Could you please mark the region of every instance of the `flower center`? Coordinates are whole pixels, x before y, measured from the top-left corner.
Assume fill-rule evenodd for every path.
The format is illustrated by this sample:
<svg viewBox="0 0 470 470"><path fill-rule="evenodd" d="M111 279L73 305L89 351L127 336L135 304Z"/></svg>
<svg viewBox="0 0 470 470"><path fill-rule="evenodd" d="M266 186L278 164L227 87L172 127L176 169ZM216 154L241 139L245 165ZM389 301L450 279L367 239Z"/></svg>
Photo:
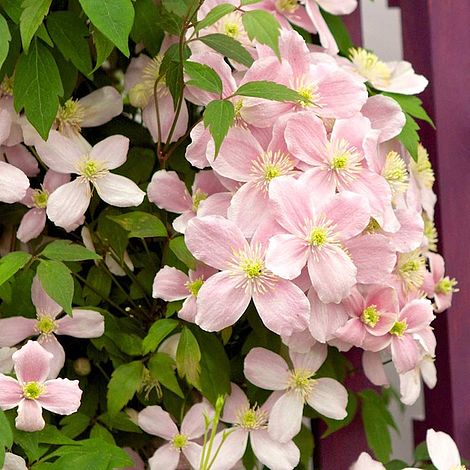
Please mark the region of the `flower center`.
<svg viewBox="0 0 470 470"><path fill-rule="evenodd" d="M188 441L188 437L186 435L182 434L177 434L172 438L171 443L174 448L179 450L183 448L187 445Z"/></svg>
<svg viewBox="0 0 470 470"><path fill-rule="evenodd" d="M406 288L411 290L419 288L423 283L426 270L425 265L425 259L424 259L418 249L411 252L400 254L398 261L398 267L397 271L403 282Z"/></svg>
<svg viewBox="0 0 470 470"><path fill-rule="evenodd" d="M249 41L248 36L244 28L242 20L242 15L239 11L235 11L225 16L214 25L217 32L221 33L230 37L236 39L243 44L247 45Z"/></svg>
<svg viewBox="0 0 470 470"><path fill-rule="evenodd" d="M328 232L326 228L322 227L314 227L311 231L308 240L309 245L319 247L324 246L328 239Z"/></svg>
<svg viewBox="0 0 470 470"><path fill-rule="evenodd" d="M396 194L405 192L408 186L408 173L407 169L406 164L397 152L391 150L386 156L385 163L382 174L390 186L393 194Z"/></svg>
<svg viewBox="0 0 470 470"><path fill-rule="evenodd" d="M294 369L291 373L290 377L288 381L288 389L295 391L305 398L310 394L316 382L317 381L312 378L314 375L311 371L302 369Z"/></svg>
<svg viewBox="0 0 470 470"><path fill-rule="evenodd" d="M438 282L435 288L435 293L440 294L448 295L459 290L456 288L457 282L455 278L450 278L446 276Z"/></svg>
<svg viewBox="0 0 470 470"><path fill-rule="evenodd" d="M160 68L163 57L161 54L158 54L147 64L142 73L142 77L141 81L129 90L129 99L132 106L143 108L147 105L150 98L154 93L155 82L156 82L160 75ZM166 95L169 92L165 86L165 78L161 77L158 82L157 89L158 96Z"/></svg>
<svg viewBox="0 0 470 470"><path fill-rule="evenodd" d="M36 328L40 333L45 335L49 335L54 332L56 328L56 324L54 320L50 317L46 315L38 317L36 324Z"/></svg>
<svg viewBox="0 0 470 470"><path fill-rule="evenodd" d="M189 292L190 292L192 296L197 297L199 291L203 285L205 281L201 278L199 278L191 282L187 282L185 285Z"/></svg>
<svg viewBox="0 0 470 470"><path fill-rule="evenodd" d="M93 160L89 157L86 158L77 164L77 170L80 175L87 180L92 182L92 181L108 172L108 170L104 167L102 162L97 161Z"/></svg>
<svg viewBox="0 0 470 470"><path fill-rule="evenodd" d="M303 108L312 107L321 107L320 102L321 97L319 93L318 85L314 82L307 76L303 75L295 78L290 84L292 89L296 90L300 96L297 101L298 105Z"/></svg>
<svg viewBox="0 0 470 470"><path fill-rule="evenodd" d="M257 184L263 191L267 192L269 188L269 183L275 178L284 175L288 175L292 173L294 166L288 155L280 151L272 152L271 150L263 153L253 162L251 170L251 175L257 182Z"/></svg>
<svg viewBox="0 0 470 470"><path fill-rule="evenodd" d="M379 58L374 54L362 48L351 48L349 52L350 54L350 59L356 67L361 75L365 77L369 81L374 82L382 86L389 85L392 73L387 64L379 60Z"/></svg>
<svg viewBox="0 0 470 470"><path fill-rule="evenodd" d="M264 263L262 261L255 259L244 259L240 265L242 270L244 271L249 279L260 277L262 275L264 267Z"/></svg>
<svg viewBox="0 0 470 470"><path fill-rule="evenodd" d="M46 390L46 388L44 384L37 382L31 381L33 382L28 382L23 385L23 397L29 400L34 400L41 396Z"/></svg>
<svg viewBox="0 0 470 470"><path fill-rule="evenodd" d="M423 213L424 229L424 234L427 239L428 243L428 249L431 251L436 251L437 249L438 233L434 223L425 213Z"/></svg>
<svg viewBox="0 0 470 470"><path fill-rule="evenodd" d="M294 13L299 7L299 5L298 0L276 0L275 4L278 11L285 13Z"/></svg>
<svg viewBox="0 0 470 470"><path fill-rule="evenodd" d="M355 180L362 167L361 164L362 157L355 147L351 145L344 139L338 139L332 141L327 144L326 151L329 158L329 170L335 173L338 183L347 184Z"/></svg>
<svg viewBox="0 0 470 470"><path fill-rule="evenodd" d="M371 234L376 233L381 230L381 227L377 220L371 217L369 222L367 226L364 230L364 232L369 233Z"/></svg>
<svg viewBox="0 0 470 470"><path fill-rule="evenodd" d="M48 197L49 195L47 191L43 189L38 189L33 191L32 198L34 206L37 208L43 209L47 207Z"/></svg>
<svg viewBox="0 0 470 470"><path fill-rule="evenodd" d="M81 104L77 100L70 99L66 101L64 105L60 107L57 113L56 120L57 125L60 132L64 132L68 127L77 132L80 132L82 123L85 117L85 110Z"/></svg>
<svg viewBox="0 0 470 470"><path fill-rule="evenodd" d="M390 330L390 334L398 336L402 336L406 330L407 328L407 324L406 320L401 320L403 321L397 321L395 322Z"/></svg>
<svg viewBox="0 0 470 470"><path fill-rule="evenodd" d="M13 78L11 78L7 76L5 76L3 80L0 84L0 97L5 94L6 95L13 95Z"/></svg>
<svg viewBox="0 0 470 470"><path fill-rule="evenodd" d="M362 322L371 327L374 328L380 319L380 314L377 309L377 305L370 305L363 310L361 317Z"/></svg>
<svg viewBox="0 0 470 470"><path fill-rule="evenodd" d="M241 428L249 430L253 430L267 427L266 426L267 420L269 415L264 411L255 406L256 407L240 410L237 418L238 424Z"/></svg>
<svg viewBox="0 0 470 470"><path fill-rule="evenodd" d="M420 144L418 144L417 161L410 159L411 168L416 177L419 181L421 185L425 188L431 189L433 185L435 180L435 176L432 167L427 150Z"/></svg>
<svg viewBox="0 0 470 470"><path fill-rule="evenodd" d="M224 31L226 35L231 37L233 38L237 37L237 36L239 32L239 28L237 24L235 23L226 22L224 26Z"/></svg>

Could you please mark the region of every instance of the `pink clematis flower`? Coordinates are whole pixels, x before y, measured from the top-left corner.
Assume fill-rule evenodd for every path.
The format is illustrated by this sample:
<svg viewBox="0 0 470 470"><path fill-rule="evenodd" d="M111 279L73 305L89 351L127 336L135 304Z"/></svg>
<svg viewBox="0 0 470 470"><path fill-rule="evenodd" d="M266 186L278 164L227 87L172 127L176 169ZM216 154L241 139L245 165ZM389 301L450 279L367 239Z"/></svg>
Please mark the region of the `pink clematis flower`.
<svg viewBox="0 0 470 470"><path fill-rule="evenodd" d="M435 338L429 325L435 317L429 300L421 299L415 299L405 305L401 310L395 322L390 330L392 359L398 373L403 373L414 369L418 363L421 357L420 344L424 347L427 352L434 356Z"/></svg>
<svg viewBox="0 0 470 470"><path fill-rule="evenodd" d="M269 412L274 400L269 400L260 407L256 406L251 407L247 397L239 386L231 383L231 393L226 399L223 412L222 421L232 424L231 428L224 430L228 437L222 445L219 455L214 462L214 469L231 469L243 457L249 440L254 453L257 459L271 470L293 470L301 459L299 450L292 440L285 443L281 443L275 440L269 435L267 427Z"/></svg>
<svg viewBox="0 0 470 470"><path fill-rule="evenodd" d="M67 174L72 173L79 175L76 179L55 190L49 197L46 211L48 218L58 226L65 228L69 227L81 219L89 206L92 194L91 186L95 188L99 196L108 204L119 207L140 206L146 194L131 180L119 175L112 174L110 170L117 168L126 162L129 143L129 139L119 135L109 137L92 147L83 139L81 145L55 131L50 131L48 142L40 142L35 146L42 160L54 171Z"/></svg>
<svg viewBox="0 0 470 470"><path fill-rule="evenodd" d="M13 346L29 337L39 335L39 343L53 355L49 365L50 371L50 378L56 377L64 365L65 361L65 351L54 335L66 335L81 338L94 338L102 336L104 332L104 317L96 311L81 309L73 309L73 317L67 315L57 319L58 315L62 312L62 308L46 294L37 276L33 280L31 296L37 312L37 319L31 319L20 316L0 319L0 329L2 333L0 340L0 346Z"/></svg>
<svg viewBox="0 0 470 470"><path fill-rule="evenodd" d="M24 198L29 187L29 180L25 174L21 170L10 164L0 161L0 202L12 203L17 202Z"/></svg>
<svg viewBox="0 0 470 470"><path fill-rule="evenodd" d="M218 331L235 323L242 315L252 299L264 324L275 333L289 335L294 331L301 331L307 327L309 308L308 300L300 288L291 282L274 275L265 265L265 246L261 241L254 237L249 245L239 227L232 222L219 216L208 216L191 219L185 237L187 246L195 257L208 265L221 270L206 281L199 291L197 302L196 324L208 331Z"/></svg>
<svg viewBox="0 0 470 470"><path fill-rule="evenodd" d="M429 297L434 299L436 313L441 313L451 306L453 293L459 291L456 287L457 283L455 279L445 275L445 265L443 257L441 255L433 253L428 253L427 256L429 260L430 271L425 274L423 289Z"/></svg>
<svg viewBox="0 0 470 470"><path fill-rule="evenodd" d="M357 269L343 246L344 242L362 232L369 222L370 209L366 199L362 196L346 191L332 196L319 192L311 186L305 173L297 180L290 176L276 178L270 184L270 197L272 201L275 218L286 232L271 237L266 255L266 265L273 273L286 279L294 279L300 275L303 267L307 264L311 282L321 301L326 303L333 302L338 303L349 294L356 281Z"/></svg>
<svg viewBox="0 0 470 470"><path fill-rule="evenodd" d="M46 222L46 211L49 195L53 193L57 188L70 181L70 176L66 174L57 173L52 170L48 170L44 178L44 182L40 189L28 189L26 197L21 201L31 209L22 217L17 233L17 238L24 243L26 243L40 235L44 229ZM79 224L75 224L65 229L68 231L75 230Z"/></svg>
<svg viewBox="0 0 470 470"><path fill-rule="evenodd" d="M392 288L380 286L375 286L367 289L362 293L356 288L344 302L346 309L350 318L345 325L340 328L335 332L335 336L339 339L343 341L366 350L377 352L387 347L390 342L390 336L388 333L394 324L397 318L398 306L398 297L396 291Z"/></svg>
<svg viewBox="0 0 470 470"><path fill-rule="evenodd" d="M156 274L153 285L153 297L162 299L168 302L185 299L182 307L178 314L179 317L187 321L194 322L197 314L197 307L196 302L199 291L209 277L218 271L201 263L195 271L189 270L188 275L181 271L173 267L165 266Z"/></svg>
<svg viewBox="0 0 470 470"><path fill-rule="evenodd" d="M178 466L182 453L194 468L199 466L200 445L193 441L197 439L203 435L205 431L205 423L204 416L211 418L213 414L213 410L211 406L204 402L192 406L183 419L180 431L168 413L159 406L148 406L138 414L138 425L147 433L160 437L169 442L158 448L154 454L149 460L149 466L150 470L175 470Z"/></svg>
<svg viewBox="0 0 470 470"><path fill-rule="evenodd" d="M19 144L12 146L0 146L0 161L6 161L22 171L29 177L34 177L38 175L40 171L37 159L33 155L24 145Z"/></svg>
<svg viewBox="0 0 470 470"><path fill-rule="evenodd" d="M245 358L244 369L245 377L253 384L264 389L277 391L279 397L273 406L270 413L268 428L269 435L274 439L283 443L290 441L300 430L302 421L304 404L307 403L314 409L324 416L338 420L344 419L347 415L346 408L348 399L346 389L336 380L329 378L314 378L315 374L327 357L327 346L318 343L307 353L289 352L293 367L291 368L283 358L277 354L264 348L253 348Z"/></svg>
<svg viewBox="0 0 470 470"><path fill-rule="evenodd" d="M400 401L406 405L410 406L413 405L421 394L421 384L422 380L426 384L428 388L433 389L437 382L437 374L434 362L434 358L429 355L424 353L415 368L409 371L399 375L400 381Z"/></svg>
<svg viewBox="0 0 470 470"><path fill-rule="evenodd" d="M185 233L188 222L197 214L202 215L218 215L225 216L231 195L222 184L213 171L201 171L196 174L192 189L192 197L189 193L183 181L180 180L176 172L172 171L160 170L154 174L147 190L149 200L159 207L168 211L182 214L173 221L173 228L180 233Z"/></svg>
<svg viewBox="0 0 470 470"><path fill-rule="evenodd" d="M367 197L371 208L371 216L375 218L381 227L388 231L393 232L398 231L399 225L392 208L392 192L385 178L369 169L367 165L367 155L376 155L376 147L378 131L372 129L370 121L366 118L359 114L349 119L336 119L329 137L323 122L318 118L310 113L302 112L291 117L287 123L285 135L288 148L295 157L308 164L311 168L307 173L310 177L310 185L317 188L325 194L332 194L336 191L352 191Z"/></svg>
<svg viewBox="0 0 470 470"><path fill-rule="evenodd" d="M14 368L17 379L0 374L0 408L4 410L11 409L18 406L18 415L15 422L17 429L29 432L39 431L46 425L41 413L43 408L56 414L69 415L76 412L79 407L82 393L78 385L78 380L60 379L46 380L50 375L50 366L52 359L52 354L47 351L37 342L27 341L29 342L13 355Z"/></svg>

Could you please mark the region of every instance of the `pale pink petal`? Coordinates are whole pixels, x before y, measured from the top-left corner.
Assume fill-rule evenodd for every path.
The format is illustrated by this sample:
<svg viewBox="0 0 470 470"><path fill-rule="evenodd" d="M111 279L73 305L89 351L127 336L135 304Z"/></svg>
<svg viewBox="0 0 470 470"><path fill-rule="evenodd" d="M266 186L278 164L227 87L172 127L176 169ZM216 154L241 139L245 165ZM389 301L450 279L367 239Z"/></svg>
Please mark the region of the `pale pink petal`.
<svg viewBox="0 0 470 470"><path fill-rule="evenodd" d="M380 354L376 352L364 351L362 355L362 364L365 376L375 385L380 386L389 386L389 381L384 368Z"/></svg>
<svg viewBox="0 0 470 470"><path fill-rule="evenodd" d="M329 418L340 420L344 419L347 415L346 407L348 400L348 395L346 390L342 384L335 380L330 378L319 378L314 384L312 392L307 397L308 404L319 413Z"/></svg>
<svg viewBox="0 0 470 470"><path fill-rule="evenodd" d="M225 432L229 432L228 436L224 442L211 470L228 470L237 468L237 464L242 458L245 452L248 440L249 432L242 429L235 429L232 433L227 430L221 430L215 437L211 454L211 458L222 441L222 437Z"/></svg>
<svg viewBox="0 0 470 470"><path fill-rule="evenodd" d="M10 164L0 161L0 202L12 203L17 202L23 199L29 186L29 181L25 174L21 170Z"/></svg>
<svg viewBox="0 0 470 470"><path fill-rule="evenodd" d="M192 467L193 468L197 468L199 464L200 461L201 451L202 446L194 442L191 441L187 443L187 444L182 450L183 453L189 463Z"/></svg>
<svg viewBox="0 0 470 470"><path fill-rule="evenodd" d="M118 207L128 207L141 205L146 194L130 179L117 174L107 173L107 174L93 182L94 186L102 200L111 205Z"/></svg>
<svg viewBox="0 0 470 470"><path fill-rule="evenodd" d="M15 420L15 425L18 430L29 432L33 432L42 430L45 426L45 422L42 416L42 409L39 403L35 400L24 399L19 403L18 410L18 414Z"/></svg>
<svg viewBox="0 0 470 470"><path fill-rule="evenodd" d="M73 225L82 218L89 206L91 198L91 189L89 183L76 178L75 180L60 187L49 196L46 212L49 219L56 225L60 227L66 228Z"/></svg>
<svg viewBox="0 0 470 470"><path fill-rule="evenodd" d="M182 422L181 427L181 433L185 435L190 439L196 439L203 435L205 431L205 422L204 415L210 420L214 417L214 410L211 405L203 401L192 406L187 412Z"/></svg>
<svg viewBox="0 0 470 470"><path fill-rule="evenodd" d="M56 335L41 335L38 339L39 344L47 351L53 356L50 363L50 369L47 379L55 379L59 374L65 364L66 357L64 348L62 346L55 336Z"/></svg>
<svg viewBox="0 0 470 470"><path fill-rule="evenodd" d="M246 395L240 387L234 383L231 383L231 393L225 400L222 418L221 419L226 422L231 423L235 423L238 421L240 410L246 410L251 406Z"/></svg>
<svg viewBox="0 0 470 470"><path fill-rule="evenodd" d="M198 209L197 214L199 217L203 217L207 215L218 215L227 218L227 214L230 204L232 200L232 194L229 192L223 192L210 195L209 197L201 202Z"/></svg>
<svg viewBox="0 0 470 470"><path fill-rule="evenodd" d="M0 329L1 333L0 338L0 347L9 347L14 346L30 336L38 335L36 329L35 331L36 320L18 316L15 317L0 319Z"/></svg>
<svg viewBox="0 0 470 470"><path fill-rule="evenodd" d="M290 116L286 124L285 135L287 146L292 155L306 163L314 165L322 163L325 159L326 147L328 143L326 130L322 120L310 112L300 112Z"/></svg>
<svg viewBox="0 0 470 470"><path fill-rule="evenodd" d="M386 470L384 466L379 462L372 459L366 452L362 452L359 457L357 461L351 466L349 470Z"/></svg>
<svg viewBox="0 0 470 470"><path fill-rule="evenodd" d="M328 53L333 55L338 53L339 51L338 47L335 40L326 23L320 11L316 0L306 0L306 11L319 35L321 45L326 49Z"/></svg>
<svg viewBox="0 0 470 470"><path fill-rule="evenodd" d="M148 462L150 470L175 470L178 466L180 458L180 451L176 449L170 444L166 444L158 448Z"/></svg>
<svg viewBox="0 0 470 470"><path fill-rule="evenodd" d="M250 350L245 359L244 366L244 375L250 382L259 387L269 390L283 390L287 388L287 384L289 377L289 368L285 360L280 356L273 352L263 348L256 347Z"/></svg>
<svg viewBox="0 0 470 470"><path fill-rule="evenodd" d="M28 470L25 460L21 457L12 453L6 451L5 456L3 470Z"/></svg>
<svg viewBox="0 0 470 470"><path fill-rule="evenodd" d="M409 371L399 375L400 383L400 400L404 405L410 406L414 404L418 398L421 392L421 380L419 371L418 367Z"/></svg>
<svg viewBox="0 0 470 470"><path fill-rule="evenodd" d="M407 333L418 332L426 326L428 326L435 317L433 313L432 306L429 300L425 299L415 299L408 303L401 311L399 316L400 320L406 320L407 326Z"/></svg>
<svg viewBox="0 0 470 470"><path fill-rule="evenodd" d="M97 161L103 164L106 169L111 170L119 167L125 163L127 159L127 155L129 147L129 139L121 135L113 135L105 139L94 145L90 152L90 157L93 161Z"/></svg>
<svg viewBox="0 0 470 470"><path fill-rule="evenodd" d="M304 40L300 35L300 34L293 30L282 29L279 43L282 59L289 63L295 76L300 76L308 72L311 64L309 57L309 50ZM296 13L305 10L301 7L296 9Z"/></svg>
<svg viewBox="0 0 470 470"><path fill-rule="evenodd" d="M427 255L429 260L432 276L434 283L438 283L445 275L445 264L444 259L441 255L433 253L428 253Z"/></svg>
<svg viewBox="0 0 470 470"><path fill-rule="evenodd" d="M428 452L431 458L432 463L436 466L438 470L446 470L459 467L461 463L460 455L457 446L451 437L447 434L443 432L437 432L430 428L427 432L426 441Z"/></svg>
<svg viewBox="0 0 470 470"><path fill-rule="evenodd" d="M309 273L313 288L315 289L320 300L327 303L331 302L338 303L343 299L348 296L352 288L356 283L356 275L357 271L356 267L346 252L342 249L336 246L329 246L327 249L309 255L308 264Z"/></svg>
<svg viewBox="0 0 470 470"><path fill-rule="evenodd" d="M52 358L52 354L47 351L37 342L29 340L27 344L13 354L14 367L18 380L21 384L28 382L44 382L49 374L50 366L50 362Z"/></svg>
<svg viewBox="0 0 470 470"><path fill-rule="evenodd" d="M41 234L44 229L46 222L46 211L43 209L32 208L23 217L20 224L16 235L18 239L24 243L27 243L31 240L37 238Z"/></svg>
<svg viewBox="0 0 470 470"><path fill-rule="evenodd" d="M96 338L102 336L104 332L104 318L102 314L94 310L78 309L72 309L72 316L65 316L57 321L57 329L56 334L72 336L78 338Z"/></svg>
<svg viewBox="0 0 470 470"><path fill-rule="evenodd" d="M183 304L181 309L178 313L178 317L188 322L195 323L195 320L197 312L197 302L196 297L192 296L186 298Z"/></svg>
<svg viewBox="0 0 470 470"><path fill-rule="evenodd" d="M173 228L178 232L182 234L186 234L186 229L189 222L192 219L197 215L191 210L191 211L184 212L184 213L175 218L172 224Z"/></svg>
<svg viewBox="0 0 470 470"><path fill-rule="evenodd" d="M160 298L166 301L173 301L187 298L190 294L185 284L189 281L189 277L184 273L173 267L165 266L159 271L158 271L155 277L153 285L153 298Z"/></svg>
<svg viewBox="0 0 470 470"><path fill-rule="evenodd" d="M334 333L334 336L344 342L348 343L357 347L363 347L363 343L366 336L367 332L360 318L356 317L350 319L341 327Z"/></svg>
<svg viewBox="0 0 470 470"><path fill-rule="evenodd" d="M320 7L324 10L334 15L347 15L351 13L356 9L358 4L357 0L316 0Z"/></svg>
<svg viewBox="0 0 470 470"><path fill-rule="evenodd" d="M142 75L143 71L147 65L152 61L148 56L144 54L140 54L138 57L132 58L127 68L126 73L124 79L124 87L126 91L128 91L140 82L142 81Z"/></svg>
<svg viewBox="0 0 470 470"><path fill-rule="evenodd" d="M192 191L193 193L199 190L208 195L210 195L221 192L226 191L226 189L215 172L211 170L206 170L196 173L192 187Z"/></svg>
<svg viewBox="0 0 470 470"><path fill-rule="evenodd" d="M39 169L38 161L27 148L23 145L15 145L11 147L4 147L3 150L9 163L20 169L29 177L33 177L38 175L40 170Z"/></svg>
<svg viewBox="0 0 470 470"><path fill-rule="evenodd" d="M11 409L17 406L21 400L23 396L23 391L17 380L4 374L0 374L0 409L5 410Z"/></svg>
<svg viewBox="0 0 470 470"><path fill-rule="evenodd" d="M434 334L433 328L428 326L421 329L412 334L413 339L417 340L427 354L434 356L437 343L436 338Z"/></svg>
<svg viewBox="0 0 470 470"><path fill-rule="evenodd" d="M185 157L191 164L197 168L204 168L210 165L206 157L207 149L207 143L211 140L211 136L209 130L205 128L204 123L200 122L193 128L190 134L191 142L186 149L186 153Z"/></svg>
<svg viewBox="0 0 470 470"><path fill-rule="evenodd" d="M240 229L233 222L218 216L207 216L199 218L194 218L189 223L185 235L186 245L194 256L205 263L218 269L225 269L232 260L235 253L247 247L247 243Z"/></svg>
<svg viewBox="0 0 470 470"><path fill-rule="evenodd" d="M133 466L131 467L126 467L121 470L145 470L145 466L144 462L138 453L129 447L124 447L123 449L133 461Z"/></svg>
<svg viewBox="0 0 470 470"><path fill-rule="evenodd" d="M399 104L393 99L379 94L369 97L367 101L361 110L361 114L362 114L371 121L372 128L380 131L379 138L379 143L389 140L398 135L401 131L405 124L405 116Z"/></svg>
<svg viewBox="0 0 470 470"><path fill-rule="evenodd" d="M303 396L295 391L290 391L283 394L276 402L271 410L268 425L268 431L271 438L281 443L285 443L289 441L300 432L302 421L304 402Z"/></svg>
<svg viewBox="0 0 470 470"><path fill-rule="evenodd" d="M1 109L0 107L0 144L1 144L6 141L10 133L10 132L12 121L9 111L6 109Z"/></svg>
<svg viewBox="0 0 470 470"><path fill-rule="evenodd" d="M310 332L314 338L322 343L329 341L341 326L343 326L349 318L347 312L346 307L343 303L337 304L332 303L326 304L319 299L314 289L310 289L308 295L311 306L311 317L309 327Z"/></svg>
<svg viewBox="0 0 470 470"><path fill-rule="evenodd" d="M49 296L44 290L37 274L33 279L31 291L31 296L32 302L36 308L37 313L40 315L46 315L51 318L56 318L58 314L62 312L63 308L52 299Z"/></svg>
<svg viewBox="0 0 470 470"><path fill-rule="evenodd" d="M295 332L304 331L308 326L310 310L310 305L307 298L300 288L290 281L278 278L275 283L274 287L264 292L253 291L253 301L263 322L268 329L280 335L290 335Z"/></svg>
<svg viewBox="0 0 470 470"><path fill-rule="evenodd" d="M394 211L400 224L400 228L396 233L387 234L396 250L403 253L412 251L421 245L423 236L424 224L422 217L419 213L411 209L398 209Z"/></svg>
<svg viewBox="0 0 470 470"><path fill-rule="evenodd" d="M419 365L421 373L423 380L428 387L432 389L436 386L437 380L437 373L435 364L433 358L429 356L424 356Z"/></svg>
<svg viewBox="0 0 470 470"><path fill-rule="evenodd" d="M296 236L288 234L281 234L273 236L270 240L266 254L266 267L279 276L283 278L292 280L300 276L302 269L305 265L309 255L307 246L305 241Z"/></svg>
<svg viewBox="0 0 470 470"><path fill-rule="evenodd" d="M410 63L405 61L399 61L397 62L388 62L387 64L391 70L392 74L389 84L386 85L373 83L379 90L408 95L420 94L428 85L428 80L423 76L415 73Z"/></svg>
<svg viewBox="0 0 470 470"><path fill-rule="evenodd" d="M172 171L161 170L159 171L155 172L147 189L148 199L158 207L174 213L183 213L192 210L193 203L190 195L183 181L180 180L176 172Z"/></svg>
<svg viewBox="0 0 470 470"><path fill-rule="evenodd" d="M306 353L299 353L292 351L289 352L294 368L311 372L311 373L315 373L320 367L326 359L328 352L326 344L317 343Z"/></svg>
<svg viewBox="0 0 470 470"><path fill-rule="evenodd" d="M51 169L60 173L77 173L77 164L84 153L82 148L77 145L75 141L61 134L57 131L51 129L47 142L40 141L35 144L38 153L42 161Z"/></svg>
<svg viewBox="0 0 470 470"><path fill-rule="evenodd" d="M396 261L396 253L390 241L387 237L377 234L359 236L346 242L345 245L357 269L357 282L367 284L379 284L384 282L395 267Z"/></svg>
<svg viewBox="0 0 470 470"><path fill-rule="evenodd" d="M85 115L80 127L94 127L102 125L122 113L123 107L123 102L122 97L116 89L110 86L106 86L96 90L82 98L78 102L84 109Z"/></svg>
<svg viewBox="0 0 470 470"><path fill-rule="evenodd" d="M166 440L171 440L173 436L179 432L177 427L171 418L168 412L164 411L160 406L155 405L153 406L148 406L141 411L138 416L138 426L146 432L146 433L161 437Z"/></svg>
<svg viewBox="0 0 470 470"><path fill-rule="evenodd" d="M40 396L37 400L42 407L54 413L64 415L69 415L76 412L80 406L82 391L79 387L79 381L60 378L57 379L49 380L45 382L46 392Z"/></svg>
<svg viewBox="0 0 470 470"><path fill-rule="evenodd" d="M300 459L300 452L296 445L291 441L283 443L278 442L271 437L267 431L263 429L255 430L250 433L250 440L253 451L258 460L272 470L278 470L295 469Z"/></svg>
<svg viewBox="0 0 470 470"><path fill-rule="evenodd" d="M393 337L391 343L391 349L393 362L398 373L403 373L415 368L419 361L419 350L416 342L411 335L406 334Z"/></svg>
<svg viewBox="0 0 470 470"><path fill-rule="evenodd" d="M196 324L206 331L219 331L234 324L243 314L248 306L251 299L251 294L242 287L239 280L228 271L222 271L209 278L204 284L199 291L197 299L197 312L195 320Z"/></svg>

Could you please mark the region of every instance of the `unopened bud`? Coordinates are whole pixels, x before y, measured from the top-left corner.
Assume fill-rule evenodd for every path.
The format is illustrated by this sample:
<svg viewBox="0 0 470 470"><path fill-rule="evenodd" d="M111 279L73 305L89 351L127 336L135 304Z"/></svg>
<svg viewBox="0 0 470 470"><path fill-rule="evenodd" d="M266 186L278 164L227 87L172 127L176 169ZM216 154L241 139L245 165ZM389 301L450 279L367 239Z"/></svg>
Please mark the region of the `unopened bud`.
<svg viewBox="0 0 470 470"><path fill-rule="evenodd" d="M73 364L74 370L78 375L82 376L86 376L90 374L91 370L91 364L88 358L83 357L75 360Z"/></svg>

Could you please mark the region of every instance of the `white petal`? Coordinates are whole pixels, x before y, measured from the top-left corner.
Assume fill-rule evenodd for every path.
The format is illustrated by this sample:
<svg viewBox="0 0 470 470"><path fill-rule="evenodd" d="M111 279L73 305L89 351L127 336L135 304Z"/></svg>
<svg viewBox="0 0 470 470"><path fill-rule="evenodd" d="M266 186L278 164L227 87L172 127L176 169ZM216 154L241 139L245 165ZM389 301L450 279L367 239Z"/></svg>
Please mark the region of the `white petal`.
<svg viewBox="0 0 470 470"><path fill-rule="evenodd" d="M461 463L460 455L457 446L451 437L447 434L443 432L437 432L430 428L427 432L426 440L428 452L432 462L436 466L438 470L449 470L455 467L459 467Z"/></svg>
<svg viewBox="0 0 470 470"><path fill-rule="evenodd" d="M141 190L132 180L122 176L109 173L94 182L94 185L101 199L111 205L118 207L126 207L137 206L141 204L145 196L145 192Z"/></svg>
<svg viewBox="0 0 470 470"><path fill-rule="evenodd" d="M288 442L300 432L303 414L304 400L301 394L294 391L290 391L282 395L276 402L271 409L268 426L268 431L270 436L277 441L284 443Z"/></svg>
<svg viewBox="0 0 470 470"><path fill-rule="evenodd" d="M117 168L124 164L126 160L129 147L129 139L121 135L114 135L105 139L98 143L91 149L90 156L91 159L104 163L106 168L110 170Z"/></svg>
<svg viewBox="0 0 470 470"><path fill-rule="evenodd" d="M329 378L322 378L317 379L312 391L307 398L308 404L314 409L323 415L332 419L341 420L347 416L346 408L348 400L348 395L346 389L336 380Z"/></svg>
<svg viewBox="0 0 470 470"><path fill-rule="evenodd" d="M29 186L29 181L25 174L19 169L14 166L4 162L0 162L0 202L13 203L23 199Z"/></svg>
<svg viewBox="0 0 470 470"><path fill-rule="evenodd" d="M251 432L250 436L252 448L255 455L262 463L272 470L289 470L294 469L299 462L300 458L300 452L296 445L291 441L284 443L277 442L271 438L266 430L257 430Z"/></svg>
<svg viewBox="0 0 470 470"><path fill-rule="evenodd" d="M82 127L93 127L101 125L109 121L116 116L122 113L123 107L122 97L116 89L110 86L106 86L96 90L88 95L79 100L79 104L84 108L85 116L81 124Z"/></svg>

